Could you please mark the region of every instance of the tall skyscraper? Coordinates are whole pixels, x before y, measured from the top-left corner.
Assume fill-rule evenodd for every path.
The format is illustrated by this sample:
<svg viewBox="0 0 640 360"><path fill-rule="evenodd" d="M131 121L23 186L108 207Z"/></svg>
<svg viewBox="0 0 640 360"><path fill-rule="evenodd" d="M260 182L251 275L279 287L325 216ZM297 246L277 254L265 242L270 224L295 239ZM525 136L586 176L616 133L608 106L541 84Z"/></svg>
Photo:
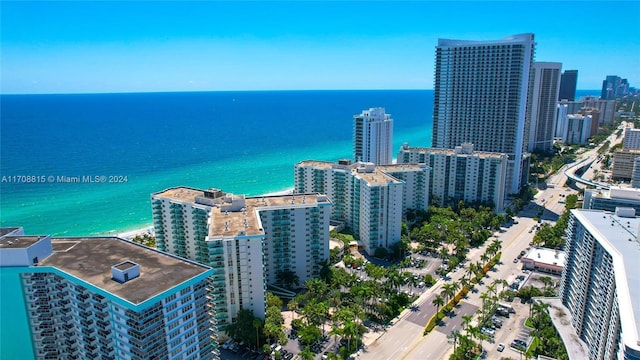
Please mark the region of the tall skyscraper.
<svg viewBox="0 0 640 360"><path fill-rule="evenodd" d="M472 143L477 151L505 153L508 157L507 184L507 193L517 193L528 178L527 158L525 153L528 136L529 112L533 78L534 34L519 34L500 40L478 41L439 39L436 51L434 96L433 134L432 147L439 148L452 149L464 143Z"/></svg>
<svg viewBox="0 0 640 360"><path fill-rule="evenodd" d="M608 75L603 82L601 93L601 99L606 100L613 100L619 97L627 95L629 90L629 85L628 80L615 75Z"/></svg>
<svg viewBox="0 0 640 360"><path fill-rule="evenodd" d="M577 335L586 345L589 351L588 358L593 360L640 359L640 337L638 331L640 327L640 272L638 268L638 258L640 258L640 241L639 237L640 221L633 208L617 208L615 213L601 211L576 209L572 210L568 221L565 265L561 279L559 296L571 315L571 323Z"/></svg>
<svg viewBox="0 0 640 360"><path fill-rule="evenodd" d="M378 107L363 111L358 115L354 115L354 160L357 162L370 162L377 165L392 164L393 125L393 119L386 113L384 108Z"/></svg>
<svg viewBox="0 0 640 360"><path fill-rule="evenodd" d="M558 101L565 99L569 101L575 101L575 96L577 84L578 70L566 70L561 74L560 87Z"/></svg>
<svg viewBox="0 0 640 360"><path fill-rule="evenodd" d="M36 359L192 359L218 359L217 330L210 314L210 301L207 297L208 279L212 272L210 268L118 238L110 237L70 238L53 238L49 236L27 236L15 232L0 237L0 263L4 276L12 277L21 285L23 293L16 295L24 304Z"/></svg>
<svg viewBox="0 0 640 360"><path fill-rule="evenodd" d="M552 152L552 148L557 118L557 99L560 86L560 75L562 64L555 62L534 62L534 81L528 144L528 151Z"/></svg>

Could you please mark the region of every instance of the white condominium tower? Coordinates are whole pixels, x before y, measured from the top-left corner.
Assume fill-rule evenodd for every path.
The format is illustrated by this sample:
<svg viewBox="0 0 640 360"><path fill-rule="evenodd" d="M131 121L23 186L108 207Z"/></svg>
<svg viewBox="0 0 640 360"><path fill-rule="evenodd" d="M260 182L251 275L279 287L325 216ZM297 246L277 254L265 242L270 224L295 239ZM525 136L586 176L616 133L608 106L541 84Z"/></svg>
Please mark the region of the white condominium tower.
<svg viewBox="0 0 640 360"><path fill-rule="evenodd" d="M522 34L508 37L502 40L476 41L439 39L436 50L434 96L433 131L432 147L437 148L452 149L464 143L473 143L477 151L504 153L508 155L507 184L507 193L517 193L527 180L526 157L526 144L528 119L530 100L534 52L534 34Z"/></svg>
<svg viewBox="0 0 640 360"><path fill-rule="evenodd" d="M452 205L459 200L463 200L467 202L477 202L492 203L496 212L502 211L505 194L505 178L507 166L507 158L506 154L473 151L473 145L465 143L452 149L442 149L411 147L405 142L397 155L397 164L423 164L431 168L429 182L429 196L432 202L442 206Z"/></svg>
<svg viewBox="0 0 640 360"><path fill-rule="evenodd" d="M23 300L36 359L218 359L217 330L210 314L210 301L207 296L208 279L213 271L208 267L121 239L112 237L68 238L52 238L48 236L27 236L16 232L0 237L0 254L3 277L20 283L22 294L2 293Z"/></svg>
<svg viewBox="0 0 640 360"><path fill-rule="evenodd" d="M363 111L358 115L354 115L354 160L357 162L370 162L379 165L392 163L393 119L386 113L384 108L378 107Z"/></svg>
<svg viewBox="0 0 640 360"><path fill-rule="evenodd" d="M534 62L534 81L528 144L528 151L532 151L551 152L552 150L557 118L557 99L559 94L561 73L562 64L555 62Z"/></svg>
<svg viewBox="0 0 640 360"><path fill-rule="evenodd" d="M331 219L342 222L350 228L367 253L373 254L378 247L389 249L392 245L400 241L402 216L408 208L427 211L428 201L428 193L429 169L423 165L392 165L376 166L372 163L352 163L348 160L342 160L337 163L322 161L304 161L295 165L294 174L294 187L296 193L319 192L326 194L332 202L333 208Z"/></svg>
<svg viewBox="0 0 640 360"><path fill-rule="evenodd" d="M187 254L188 257L213 268L212 293L218 326L221 330L234 321L238 310L251 309L255 316L264 318L266 285L284 285L284 275L295 274L300 284L311 278L319 276L321 264L329 258L329 223L331 204L325 196L315 194L256 197L246 198L242 195L227 194L217 189L201 190L183 187L176 187L152 195L153 218L158 248Z"/></svg>
<svg viewBox="0 0 640 360"><path fill-rule="evenodd" d="M560 298L571 314L572 324L578 336L585 344L589 351L589 359L598 360L611 360L615 359L640 360L640 269L638 263L640 256L640 218L636 217L634 208L617 208L615 213L595 210L575 209L571 211L566 234L566 261L562 276L560 288Z"/></svg>

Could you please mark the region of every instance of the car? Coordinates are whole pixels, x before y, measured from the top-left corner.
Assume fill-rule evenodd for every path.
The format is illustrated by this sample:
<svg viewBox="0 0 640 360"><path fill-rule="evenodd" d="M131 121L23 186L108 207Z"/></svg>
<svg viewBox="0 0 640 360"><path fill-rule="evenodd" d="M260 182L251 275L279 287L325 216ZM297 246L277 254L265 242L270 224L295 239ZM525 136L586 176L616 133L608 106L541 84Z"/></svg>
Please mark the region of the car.
<svg viewBox="0 0 640 360"><path fill-rule="evenodd" d="M228 339L222 346L223 349L229 349L233 342L233 339Z"/></svg>
<svg viewBox="0 0 640 360"><path fill-rule="evenodd" d="M520 255L524 256L526 254L526 250L525 252L524 250L520 252Z"/></svg>
<svg viewBox="0 0 640 360"><path fill-rule="evenodd" d="M493 335L495 334L495 330L488 327L484 327L481 329L481 333L482 332L488 335Z"/></svg>
<svg viewBox="0 0 640 360"><path fill-rule="evenodd" d="M292 353L287 353L284 357L283 356L284 360L289 360L293 358L294 356L294 354Z"/></svg>
<svg viewBox="0 0 640 360"><path fill-rule="evenodd" d="M503 343L499 343L501 344L498 344L497 350L498 352L502 352L504 350L505 346Z"/></svg>
<svg viewBox="0 0 640 360"><path fill-rule="evenodd" d="M518 258L514 258L513 263L516 263L520 260Z"/></svg>

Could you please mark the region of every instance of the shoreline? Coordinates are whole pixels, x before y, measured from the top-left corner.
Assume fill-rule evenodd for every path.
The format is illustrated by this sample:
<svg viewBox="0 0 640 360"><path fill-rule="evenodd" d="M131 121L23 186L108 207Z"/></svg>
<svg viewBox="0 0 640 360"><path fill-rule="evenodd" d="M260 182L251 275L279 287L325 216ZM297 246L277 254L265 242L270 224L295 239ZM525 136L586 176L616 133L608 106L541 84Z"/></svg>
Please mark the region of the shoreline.
<svg viewBox="0 0 640 360"><path fill-rule="evenodd" d="M101 235L115 236L129 241L134 237L147 234L155 237L155 230L153 224L148 224L141 227L135 228L132 230L113 230ZM294 187L290 187L283 190L271 192L264 194L258 196L258 197L277 196L290 195L294 192Z"/></svg>

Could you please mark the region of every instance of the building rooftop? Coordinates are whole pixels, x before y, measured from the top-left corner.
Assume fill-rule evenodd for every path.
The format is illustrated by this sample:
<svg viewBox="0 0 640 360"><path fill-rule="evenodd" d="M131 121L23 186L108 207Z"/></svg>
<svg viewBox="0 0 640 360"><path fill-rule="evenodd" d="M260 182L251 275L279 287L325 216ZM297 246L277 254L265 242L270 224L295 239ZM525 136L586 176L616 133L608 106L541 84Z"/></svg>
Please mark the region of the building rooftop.
<svg viewBox="0 0 640 360"><path fill-rule="evenodd" d="M373 186L383 186L389 184L397 184L402 183L401 181L383 171L379 167L375 167L372 171L358 171L358 169L352 169L352 174L356 177L365 181L368 185Z"/></svg>
<svg viewBox="0 0 640 360"><path fill-rule="evenodd" d="M135 304L141 303L171 288L208 271L207 267L118 238L112 237L79 237L77 238L52 238L53 254L40 261L39 266L51 266ZM129 261L140 265L140 276L125 283L120 283L112 279L112 266Z"/></svg>
<svg viewBox="0 0 640 360"><path fill-rule="evenodd" d="M470 46L474 46L488 44L500 44L500 45L516 43L520 43L524 41L529 42L533 42L534 38L534 34L530 33L526 33L509 36L499 40L469 40L447 39L438 39L438 47L449 47Z"/></svg>
<svg viewBox="0 0 640 360"><path fill-rule="evenodd" d="M358 162L354 163L342 161L338 162L319 161L313 160L298 162L297 166L310 167L318 169L341 169L349 171L356 177L363 180L370 186L379 186L383 185L400 183L402 182L392 176L387 174L383 169L384 166L394 166L392 165L386 165L382 166L371 163Z"/></svg>
<svg viewBox="0 0 640 360"><path fill-rule="evenodd" d="M0 237L6 236L7 235L11 235L11 234L20 232L21 228L19 227L1 227L0 230Z"/></svg>
<svg viewBox="0 0 640 360"><path fill-rule="evenodd" d="M196 203L196 197L203 197L206 193L202 190L186 187L176 187L174 188L170 188L160 192L154 194L151 196L157 197L161 197L168 198L175 201L180 201L192 203Z"/></svg>
<svg viewBox="0 0 640 360"><path fill-rule="evenodd" d="M25 248L29 247L34 244L41 239L47 236L15 236L9 235L7 236L0 237L0 248L6 249L9 248Z"/></svg>
<svg viewBox="0 0 640 360"><path fill-rule="evenodd" d="M289 208L314 207L321 203L330 204L329 200L325 195L311 194L297 194L295 195L261 196L256 197L242 198L243 202L238 203L236 208L228 208L225 206L215 206L211 212L211 223L209 231L209 236L237 236L242 233L246 235L259 235L264 233L257 216L257 211L266 208Z"/></svg>
<svg viewBox="0 0 640 360"><path fill-rule="evenodd" d="M564 267L565 263L565 259L566 255L564 251L555 250L546 248L534 247L523 258L527 258L539 263L542 263Z"/></svg>
<svg viewBox="0 0 640 360"><path fill-rule="evenodd" d="M598 189L592 189L586 190L593 193L596 197L600 198L619 199L634 201L640 202L640 189L636 188L630 188L612 187L608 190Z"/></svg>
<svg viewBox="0 0 640 360"><path fill-rule="evenodd" d="M622 325L622 334L625 344L633 344L640 347L640 338L638 330L640 326L640 268L638 264L640 257L640 241L638 237L640 226L640 217L634 217L619 216L612 213L599 210L573 209L572 213L598 241L613 258L617 293ZM635 214L635 211L631 209L631 213Z"/></svg>
<svg viewBox="0 0 640 360"><path fill-rule="evenodd" d="M378 168L384 172L388 172L392 173L395 172L412 171L410 172L421 170L427 168L424 164L391 164L387 165L378 165Z"/></svg>
<svg viewBox="0 0 640 360"><path fill-rule="evenodd" d="M401 147L401 151L408 151L424 153L429 153L449 155L467 156L472 157L489 158L493 158L500 159L507 156L506 154L494 152L476 151L475 150L470 153L460 152L453 149L436 148L414 147L407 146Z"/></svg>

